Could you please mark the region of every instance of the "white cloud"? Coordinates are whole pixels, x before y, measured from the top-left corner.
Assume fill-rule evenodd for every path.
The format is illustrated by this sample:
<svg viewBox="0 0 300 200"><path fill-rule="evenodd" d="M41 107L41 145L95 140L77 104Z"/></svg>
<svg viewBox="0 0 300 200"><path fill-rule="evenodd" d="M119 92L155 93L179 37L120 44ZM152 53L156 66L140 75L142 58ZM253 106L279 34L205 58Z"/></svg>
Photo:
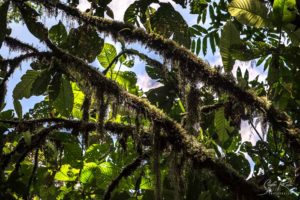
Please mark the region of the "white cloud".
<svg viewBox="0 0 300 200"><path fill-rule="evenodd" d="M133 0L114 0L108 5L113 11L114 15L114 19L116 20L123 21L123 17L126 10L129 6L131 4L135 1Z"/></svg>
<svg viewBox="0 0 300 200"><path fill-rule="evenodd" d="M162 85L162 84L156 81L155 81L152 79L145 73L145 74L138 75L137 85L144 91L147 91L151 89L156 88Z"/></svg>
<svg viewBox="0 0 300 200"><path fill-rule="evenodd" d="M87 0L80 0L79 3L80 4L76 7L81 11L84 12L85 11L89 8L91 7L90 1L89 3Z"/></svg>
<svg viewBox="0 0 300 200"><path fill-rule="evenodd" d="M255 118L253 123L255 127L255 130L252 126L248 121L242 120L241 123L241 127L240 131L242 140L242 142L249 141L253 146L257 144L255 143L262 138L265 140L266 140L266 134L267 130L264 130L261 123L258 118ZM258 120L258 123L255 123L256 120ZM259 133L259 137L258 135ZM267 128L268 130L268 127Z"/></svg>

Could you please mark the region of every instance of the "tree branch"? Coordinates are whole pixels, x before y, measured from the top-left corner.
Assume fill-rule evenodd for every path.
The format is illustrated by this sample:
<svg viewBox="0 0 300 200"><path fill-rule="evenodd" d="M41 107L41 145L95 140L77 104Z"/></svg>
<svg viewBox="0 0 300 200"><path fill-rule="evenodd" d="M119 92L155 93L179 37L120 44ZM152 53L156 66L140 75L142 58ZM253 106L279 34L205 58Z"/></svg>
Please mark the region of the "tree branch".
<svg viewBox="0 0 300 200"><path fill-rule="evenodd" d="M97 17L82 13L78 9L59 3L54 4L41 0L32 0L42 4L47 8L52 10L57 9L63 10L66 14L86 23L93 26L97 27L99 31L107 33L113 36L114 38L123 37L127 42L138 41L169 59L178 61L184 76L190 80L199 80L204 82L216 89L221 89L236 97L237 99L266 113L270 122L275 125L280 130L285 133L288 139L293 142L296 142L300 149L300 130L294 127L293 122L287 114L276 109L270 103L259 97L258 97L251 93L242 89L232 81L227 79L224 75L219 74L216 70L210 68L210 66L204 61L193 54L188 50L180 46L174 41L166 39L159 35L153 33L149 34L142 30L132 25Z"/></svg>
<svg viewBox="0 0 300 200"><path fill-rule="evenodd" d="M201 163L210 161L210 163L214 163L211 166L207 165L206 166L214 171L218 168L213 165L220 166L219 162L215 161L206 154L206 148L198 142L196 138L187 133L180 125L156 107L151 105L148 101L131 94L122 89L114 82L106 78L94 68L85 63L84 61L62 50L55 46L48 40L46 40L47 45L53 52L55 56L66 63L71 63L67 67L63 66L67 74L72 74L79 81L84 80L87 87L93 88L96 92L104 90L107 94L112 95L119 99L122 98L123 102L136 109L144 111L154 122L159 124L166 132L169 138L170 143L179 149L183 149L188 157L201 166ZM259 194L258 191L264 194L264 189L259 188L255 185L249 183L242 178L236 171L231 168L224 172L231 179L228 183L222 182L229 186L236 192L238 192L232 183L237 179L244 180L240 182L241 187L247 188L247 191L244 191L248 196L255 197ZM263 199L274 199L273 195L265 195Z"/></svg>

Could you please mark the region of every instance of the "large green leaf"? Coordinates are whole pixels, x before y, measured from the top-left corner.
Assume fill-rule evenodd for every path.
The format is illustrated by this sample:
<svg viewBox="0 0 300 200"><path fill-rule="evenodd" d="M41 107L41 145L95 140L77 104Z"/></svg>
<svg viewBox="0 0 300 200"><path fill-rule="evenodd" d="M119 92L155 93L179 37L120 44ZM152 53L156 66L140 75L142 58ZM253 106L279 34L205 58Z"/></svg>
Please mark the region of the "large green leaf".
<svg viewBox="0 0 300 200"><path fill-rule="evenodd" d="M84 94L77 85L77 84L72 82L72 89L74 96L74 103L72 113L72 115L74 118L81 119L82 115L82 105L84 101L85 96Z"/></svg>
<svg viewBox="0 0 300 200"><path fill-rule="evenodd" d="M57 110L60 113L64 116L68 116L67 117L71 114L73 108L74 96L72 90L72 88L70 82L67 77L63 76L61 76L61 79L60 84L61 82L60 89L58 95L54 101L53 100L53 105Z"/></svg>
<svg viewBox="0 0 300 200"><path fill-rule="evenodd" d="M264 27L269 25L268 13L268 9L267 9L265 4L258 0L233 0L228 6L228 10L231 15L237 19L241 23L257 27Z"/></svg>
<svg viewBox="0 0 300 200"><path fill-rule="evenodd" d="M28 29L33 35L41 40L43 40L47 39L48 35L48 31L44 26L42 23L37 21L38 13L32 8L26 4L23 4L18 6L19 9Z"/></svg>
<svg viewBox="0 0 300 200"><path fill-rule="evenodd" d="M14 105L14 107L16 112L19 119L22 119L23 114L22 113L22 106L19 100L18 99L14 99L14 103L13 101Z"/></svg>
<svg viewBox="0 0 300 200"><path fill-rule="evenodd" d="M79 169L75 169L70 166L69 164L66 164L61 166L60 171L58 171L55 175L54 179L60 181L74 181L76 180L79 173Z"/></svg>
<svg viewBox="0 0 300 200"><path fill-rule="evenodd" d="M146 14L145 14L147 9L151 3L158 3L158 0L137 0L139 1L134 1L126 10L124 14L124 22L132 24L138 23L138 17L140 17L140 18L143 23L146 19Z"/></svg>
<svg viewBox="0 0 300 200"><path fill-rule="evenodd" d="M7 1L3 3L2 3L0 7L0 31L1 29L0 34L0 49L2 45L2 43L3 41L7 32L7 14L10 2L11 1Z"/></svg>
<svg viewBox="0 0 300 200"><path fill-rule="evenodd" d="M233 131L233 129L234 128L230 127L229 121L225 118L224 109L225 108L219 108L215 113L214 121L215 127L218 137L218 138L222 145L223 144L229 139L229 133Z"/></svg>
<svg viewBox="0 0 300 200"><path fill-rule="evenodd" d="M250 165L248 161L245 157L244 155L238 155L234 153L228 153L225 158L228 163L231 164L232 167L237 170L246 178L250 173Z"/></svg>
<svg viewBox="0 0 300 200"><path fill-rule="evenodd" d="M102 67L107 68L113 60L117 55L117 52L115 47L114 46L114 45L107 43L105 43L103 48L100 54L97 58L98 58L98 60L102 66ZM115 63L113 64L112 65L111 69L113 69L115 65Z"/></svg>
<svg viewBox="0 0 300 200"><path fill-rule="evenodd" d="M160 3L160 6L150 19L153 31L162 35L166 37L166 38L170 38L172 35L174 40L180 44L184 45L185 47L190 48L191 41L188 29L188 25L179 12L176 11L170 3Z"/></svg>
<svg viewBox="0 0 300 200"><path fill-rule="evenodd" d="M93 62L97 56L101 51L103 47L104 41L98 34L94 27L87 26L81 26L78 28L73 28L71 29L68 37L66 42L61 46L66 49L71 53L81 58L85 59L89 62Z"/></svg>
<svg viewBox="0 0 300 200"><path fill-rule="evenodd" d="M68 34L65 27L61 21L60 20L58 24L51 27L49 31L49 39L51 39L56 45L60 45L65 42L68 36Z"/></svg>
<svg viewBox="0 0 300 200"><path fill-rule="evenodd" d="M32 84L31 93L33 95L41 95L46 91L48 86L51 79L51 73L46 69L41 72Z"/></svg>
<svg viewBox="0 0 300 200"><path fill-rule="evenodd" d="M225 25L222 31L220 43L220 52L222 59L223 64L225 72L230 73L233 68L235 61L232 55L232 46L237 44L241 44L240 35L239 31L236 28L234 24L230 21L228 21Z"/></svg>
<svg viewBox="0 0 300 200"><path fill-rule="evenodd" d="M290 22L294 20L298 12L296 4L296 0L274 0L273 5L273 17L274 23L279 24L277 25L282 25L282 23Z"/></svg>
<svg viewBox="0 0 300 200"><path fill-rule="evenodd" d="M22 99L23 97L28 98L31 96L32 96L32 85L36 80L39 76L40 74L41 73L36 71L30 70L28 70L21 78L21 80L16 86L13 91L13 95L14 99Z"/></svg>
<svg viewBox="0 0 300 200"><path fill-rule="evenodd" d="M78 142L73 142L71 143L65 143L63 147L64 147L64 156L62 160L63 165L64 164L68 164L75 168L81 168L83 163L82 162L82 150Z"/></svg>
<svg viewBox="0 0 300 200"><path fill-rule="evenodd" d="M85 163L83 168L81 172L80 178L80 182L84 184L86 184L90 183L98 177L98 179L100 175L101 177L101 171L97 164L93 162L89 162L91 163Z"/></svg>
<svg viewBox="0 0 300 200"><path fill-rule="evenodd" d="M110 144L108 143L104 143L106 144L94 144L90 146L89 147L86 151L85 155L84 156L86 162L97 162L102 160L100 159L104 159L106 154L108 153L110 149Z"/></svg>

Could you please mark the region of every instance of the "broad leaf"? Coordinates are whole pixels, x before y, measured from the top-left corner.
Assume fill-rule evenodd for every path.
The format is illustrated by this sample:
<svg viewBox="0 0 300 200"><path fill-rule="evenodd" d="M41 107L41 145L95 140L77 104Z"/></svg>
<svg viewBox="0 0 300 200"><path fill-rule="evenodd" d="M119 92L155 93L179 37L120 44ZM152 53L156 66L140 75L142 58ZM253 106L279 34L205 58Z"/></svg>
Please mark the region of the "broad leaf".
<svg viewBox="0 0 300 200"><path fill-rule="evenodd" d="M265 4L258 0L233 0L228 6L228 10L231 15L231 16L236 17L237 20L242 23L248 25L254 26L258 28L267 26L270 24L268 20L268 10L265 5Z"/></svg>
<svg viewBox="0 0 300 200"><path fill-rule="evenodd" d="M174 40L180 44L184 45L185 47L190 48L191 40L190 42L190 37L188 29L188 25L179 12L176 11L170 3L160 3L160 7L158 9L150 19L152 27L154 32L158 33L166 37L166 38L170 38L172 35Z"/></svg>
<svg viewBox="0 0 300 200"><path fill-rule="evenodd" d="M228 132L229 134L232 130L232 129L229 124L229 123L225 117L224 110L224 108L220 108L222 109L218 109L215 113L214 122L215 126L219 141L223 144L229 139L229 137Z"/></svg>
<svg viewBox="0 0 300 200"><path fill-rule="evenodd" d="M58 95L55 100L54 99L53 105L57 110L60 113L64 116L68 117L71 113L73 108L74 96L73 94L71 85L69 80L64 76L62 76L61 79L60 84L61 82L60 87Z"/></svg>
<svg viewBox="0 0 300 200"><path fill-rule="evenodd" d="M60 45L65 42L68 36L68 34L65 27L61 21L58 21L60 22L56 25L52 26L50 30L49 31L49 39L51 39L54 44L59 45Z"/></svg>
<svg viewBox="0 0 300 200"><path fill-rule="evenodd" d="M294 20L298 12L296 4L296 0L274 0L273 7L273 17L274 23L278 24L279 25L284 25L281 23L291 22Z"/></svg>
<svg viewBox="0 0 300 200"><path fill-rule="evenodd" d="M117 56L117 52L115 47L114 46L114 45L107 43L105 43L103 48L100 54L97 58L98 58L98 60L102 66L102 67L106 68L112 63L113 59ZM113 69L116 64L117 63L113 63L111 69Z"/></svg>
<svg viewBox="0 0 300 200"><path fill-rule="evenodd" d="M28 98L31 96L32 96L32 91L31 93L32 87L32 85L36 80L39 76L40 74L41 73L36 71L30 70L28 70L21 78L21 80L16 86L13 91L13 95L14 99L22 99L23 97Z"/></svg>
<svg viewBox="0 0 300 200"><path fill-rule="evenodd" d="M90 183L98 177L98 179L100 175L101 177L101 171L97 164L93 162L89 162L91 163L85 163L83 168L81 172L80 178L80 182L84 184L86 184Z"/></svg>
<svg viewBox="0 0 300 200"><path fill-rule="evenodd" d="M14 99L14 103L13 101L14 105L14 108L16 112L19 119L22 119L23 114L22 113L22 106L19 100L18 99Z"/></svg>
<svg viewBox="0 0 300 200"><path fill-rule="evenodd" d="M88 26L81 26L78 28L73 28L71 29L68 37L66 42L61 46L66 49L70 52L70 53L75 55L88 61L89 62L93 62L97 56L101 51L103 47L104 42L102 38L100 38L95 28Z"/></svg>
<svg viewBox="0 0 300 200"><path fill-rule="evenodd" d="M50 72L46 69L47 70L43 70L35 80L32 84L31 93L33 95L41 95L46 91L50 81L51 77L51 76Z"/></svg>
<svg viewBox="0 0 300 200"><path fill-rule="evenodd" d="M70 166L71 165L66 164L64 165L62 165L59 172L56 173L54 179L60 181L74 181L76 180L79 173L79 169L75 169Z"/></svg>
<svg viewBox="0 0 300 200"><path fill-rule="evenodd" d="M230 73L233 68L235 61L232 55L232 46L237 44L241 44L240 35L239 31L236 28L234 24L230 21L228 21L225 25L222 31L220 43L220 52L222 59L223 64L225 72Z"/></svg>
<svg viewBox="0 0 300 200"><path fill-rule="evenodd" d="M72 86L72 90L74 95L74 103L72 113L72 115L74 118L81 119L82 115L82 105L84 101L85 96L84 94L77 85L76 83L72 83L71 86Z"/></svg>

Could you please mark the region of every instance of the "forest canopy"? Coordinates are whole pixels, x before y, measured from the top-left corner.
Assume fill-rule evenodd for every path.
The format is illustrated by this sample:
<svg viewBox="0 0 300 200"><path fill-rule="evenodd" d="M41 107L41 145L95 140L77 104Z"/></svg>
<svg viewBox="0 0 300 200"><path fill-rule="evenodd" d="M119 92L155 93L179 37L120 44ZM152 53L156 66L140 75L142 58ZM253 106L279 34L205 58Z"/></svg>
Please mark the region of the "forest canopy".
<svg viewBox="0 0 300 200"><path fill-rule="evenodd" d="M232 199L298 199L300 195L300 80L300 3L294 0L127 0L75 0L0 0L0 199L116 199L154 199L221 200ZM121 19L114 19L122 12L115 7L116 3L128 2ZM140 80L148 81L147 86L143 85Z"/></svg>

